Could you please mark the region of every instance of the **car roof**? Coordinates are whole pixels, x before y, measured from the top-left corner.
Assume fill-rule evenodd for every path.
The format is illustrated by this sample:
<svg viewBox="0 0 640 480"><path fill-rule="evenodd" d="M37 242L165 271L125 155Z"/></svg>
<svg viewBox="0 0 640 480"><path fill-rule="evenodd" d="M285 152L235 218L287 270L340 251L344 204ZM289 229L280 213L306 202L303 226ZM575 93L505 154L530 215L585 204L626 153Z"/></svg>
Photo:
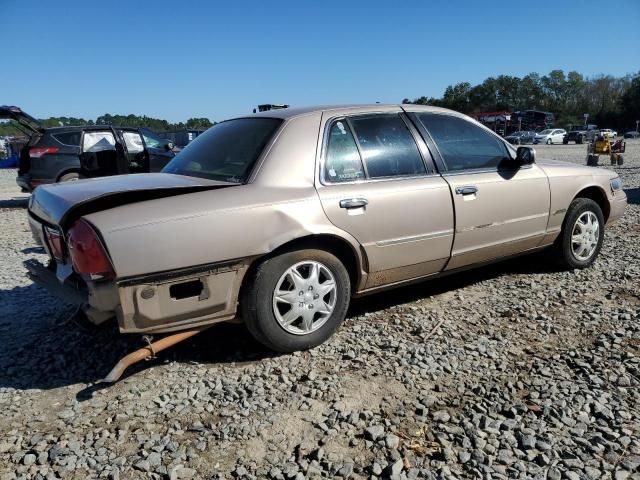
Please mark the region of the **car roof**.
<svg viewBox="0 0 640 480"><path fill-rule="evenodd" d="M385 110L401 108L407 108L413 111L435 111L454 113L458 113L451 110L431 106L412 104L385 104L376 103L372 104L355 104L333 105L326 105L302 107L293 107L281 109L275 109L263 112L259 112L245 116L235 118L260 117L276 118L284 120L312 113L323 112L342 113L340 112L349 113L368 112L378 110Z"/></svg>
<svg viewBox="0 0 640 480"><path fill-rule="evenodd" d="M51 133L58 133L75 131L92 130L103 130L112 128L122 130L135 130L144 129L144 127L123 127L112 125L78 125L76 126L70 126L48 127L44 131Z"/></svg>

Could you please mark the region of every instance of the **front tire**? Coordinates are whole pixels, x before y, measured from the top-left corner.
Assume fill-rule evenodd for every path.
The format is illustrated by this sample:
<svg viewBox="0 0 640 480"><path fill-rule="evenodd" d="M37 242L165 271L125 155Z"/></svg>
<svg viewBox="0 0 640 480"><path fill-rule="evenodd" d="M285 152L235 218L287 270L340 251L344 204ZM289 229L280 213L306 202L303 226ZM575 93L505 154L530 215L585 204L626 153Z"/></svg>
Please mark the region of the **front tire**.
<svg viewBox="0 0 640 480"><path fill-rule="evenodd" d="M564 220L562 230L556 248L558 259L563 266L569 269L583 269L592 265L600 252L604 236L604 218L600 206L593 200L586 198L576 198L570 205Z"/></svg>
<svg viewBox="0 0 640 480"><path fill-rule="evenodd" d="M313 249L302 249L283 253L265 260L250 274L243 290L241 312L248 329L256 340L273 350L285 353L312 348L322 343L330 337L344 320L349 305L351 288L349 275L345 267L339 259L329 252Z"/></svg>
<svg viewBox="0 0 640 480"><path fill-rule="evenodd" d="M552 140L550 138L548 139L547 139L546 143L547 145L551 145L552 144Z"/></svg>

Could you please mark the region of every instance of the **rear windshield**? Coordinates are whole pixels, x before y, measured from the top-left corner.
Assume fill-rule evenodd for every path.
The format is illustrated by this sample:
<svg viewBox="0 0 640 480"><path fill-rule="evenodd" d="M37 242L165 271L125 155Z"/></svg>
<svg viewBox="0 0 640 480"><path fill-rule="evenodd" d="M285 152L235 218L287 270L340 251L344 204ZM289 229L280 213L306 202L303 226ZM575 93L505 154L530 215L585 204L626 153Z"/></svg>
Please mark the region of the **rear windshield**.
<svg viewBox="0 0 640 480"><path fill-rule="evenodd" d="M164 167L163 172L238 183L246 181L251 169L266 145L282 122L282 119L266 118L243 118L218 123L196 138L170 162Z"/></svg>

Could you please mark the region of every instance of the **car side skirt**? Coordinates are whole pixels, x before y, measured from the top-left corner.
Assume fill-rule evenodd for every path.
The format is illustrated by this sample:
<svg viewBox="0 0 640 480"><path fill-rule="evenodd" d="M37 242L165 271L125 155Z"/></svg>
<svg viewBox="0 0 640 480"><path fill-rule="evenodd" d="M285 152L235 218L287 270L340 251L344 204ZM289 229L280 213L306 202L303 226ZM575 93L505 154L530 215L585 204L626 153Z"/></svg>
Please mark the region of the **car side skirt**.
<svg viewBox="0 0 640 480"><path fill-rule="evenodd" d="M551 246L559 234L545 235L543 244L530 249L518 252L507 256L503 256L478 263L464 266L457 268L443 271L410 279L387 284L363 290L357 292L352 296L355 298L377 293L399 287L406 286L430 280L441 278L450 275L504 261L524 255L535 253Z"/></svg>

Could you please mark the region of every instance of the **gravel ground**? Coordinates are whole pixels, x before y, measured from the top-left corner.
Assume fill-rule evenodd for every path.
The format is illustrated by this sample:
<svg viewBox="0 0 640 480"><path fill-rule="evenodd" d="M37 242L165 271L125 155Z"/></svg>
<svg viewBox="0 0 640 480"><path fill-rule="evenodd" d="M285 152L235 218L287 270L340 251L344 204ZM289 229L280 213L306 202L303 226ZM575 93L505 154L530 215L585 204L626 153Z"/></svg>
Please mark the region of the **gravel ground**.
<svg viewBox="0 0 640 480"><path fill-rule="evenodd" d="M274 356L252 341L242 325L221 325L131 370L129 377L106 389L93 386L123 354L140 345L140 337L122 337L112 327L88 334L67 321L72 310L27 280L20 262L31 257L41 258L28 231L25 207L13 182L15 171L0 171L0 411L0 479L40 478L268 478L279 479L328 478L441 478L640 479L640 142L629 142L625 165L617 168L631 202L623 219L607 231L604 246L596 265L585 271L560 272L551 267L544 255L529 256L462 274L354 301L344 326L328 343L309 352ZM584 163L585 146L537 146L538 156Z"/></svg>

